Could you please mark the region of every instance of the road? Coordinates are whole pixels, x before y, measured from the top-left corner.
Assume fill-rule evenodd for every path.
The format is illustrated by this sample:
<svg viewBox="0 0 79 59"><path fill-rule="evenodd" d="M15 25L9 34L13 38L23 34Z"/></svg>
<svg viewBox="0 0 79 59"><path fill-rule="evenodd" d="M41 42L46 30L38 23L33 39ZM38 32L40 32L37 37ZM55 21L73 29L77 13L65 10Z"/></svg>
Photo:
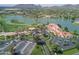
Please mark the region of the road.
<svg viewBox="0 0 79 59"><path fill-rule="evenodd" d="M0 32L0 36L3 36L1 35L5 36L9 36L19 34L24 34L28 35L30 33L26 31L22 31L24 32Z"/></svg>
<svg viewBox="0 0 79 59"><path fill-rule="evenodd" d="M14 48L15 52L18 53L23 49L26 43L27 42L22 41L18 43Z"/></svg>
<svg viewBox="0 0 79 59"><path fill-rule="evenodd" d="M3 50L3 51L7 50L7 48L12 44L12 40L11 42L6 45L6 43L4 47L0 48L0 52L1 51Z"/></svg>
<svg viewBox="0 0 79 59"><path fill-rule="evenodd" d="M37 44L29 41L16 41L18 42L11 40L13 41L8 42L8 44L6 46L7 41L6 44L4 41L3 45L4 44L3 48L2 45L0 49L0 54L3 54L1 53L5 54L6 53L7 55L7 50L8 50L10 46L15 46L13 48L15 53L17 53L23 55L29 55L33 52L32 51L36 45Z"/></svg>
<svg viewBox="0 0 79 59"><path fill-rule="evenodd" d="M26 55L30 55L32 52L32 51L34 48L36 44L37 43L30 43L24 47L26 48L20 52L22 52L22 53Z"/></svg>

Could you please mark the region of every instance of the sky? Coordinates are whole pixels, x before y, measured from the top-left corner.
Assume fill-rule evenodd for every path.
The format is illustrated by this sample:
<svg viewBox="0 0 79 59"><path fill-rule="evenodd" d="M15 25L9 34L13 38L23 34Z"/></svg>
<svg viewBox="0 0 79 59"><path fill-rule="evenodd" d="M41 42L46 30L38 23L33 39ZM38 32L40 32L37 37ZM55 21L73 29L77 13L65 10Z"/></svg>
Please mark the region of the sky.
<svg viewBox="0 0 79 59"><path fill-rule="evenodd" d="M43 7L49 6L61 6L61 4L79 4L79 0L0 0L0 6L14 6L14 4L42 4ZM51 5L46 5L49 4ZM54 4L55 4L56 5L54 5Z"/></svg>
<svg viewBox="0 0 79 59"><path fill-rule="evenodd" d="M79 4L79 0L0 0L0 4L24 4L22 3L26 4L30 3L30 4L34 3L32 4Z"/></svg>
<svg viewBox="0 0 79 59"><path fill-rule="evenodd" d="M3 7L7 6L11 7L9 6L14 6L16 4L0 4L0 6L4 6Z"/></svg>

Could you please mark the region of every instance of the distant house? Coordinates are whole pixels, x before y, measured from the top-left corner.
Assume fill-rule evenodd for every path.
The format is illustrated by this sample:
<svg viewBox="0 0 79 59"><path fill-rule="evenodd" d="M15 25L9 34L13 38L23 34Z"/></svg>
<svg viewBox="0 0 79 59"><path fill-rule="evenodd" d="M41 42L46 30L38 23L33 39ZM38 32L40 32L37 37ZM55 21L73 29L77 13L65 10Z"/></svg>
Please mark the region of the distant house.
<svg viewBox="0 0 79 59"><path fill-rule="evenodd" d="M34 29L36 28L32 27L28 29L31 31L36 30Z"/></svg>

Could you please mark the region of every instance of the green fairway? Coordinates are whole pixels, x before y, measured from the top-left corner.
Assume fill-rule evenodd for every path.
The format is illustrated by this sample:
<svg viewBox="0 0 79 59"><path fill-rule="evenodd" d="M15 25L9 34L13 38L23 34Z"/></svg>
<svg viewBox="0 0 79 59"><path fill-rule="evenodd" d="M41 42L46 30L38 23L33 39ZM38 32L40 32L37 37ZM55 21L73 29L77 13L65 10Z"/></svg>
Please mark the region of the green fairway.
<svg viewBox="0 0 79 59"><path fill-rule="evenodd" d="M7 24L7 26L6 31L9 32L13 32L19 30L21 30L27 27L27 25L23 24Z"/></svg>

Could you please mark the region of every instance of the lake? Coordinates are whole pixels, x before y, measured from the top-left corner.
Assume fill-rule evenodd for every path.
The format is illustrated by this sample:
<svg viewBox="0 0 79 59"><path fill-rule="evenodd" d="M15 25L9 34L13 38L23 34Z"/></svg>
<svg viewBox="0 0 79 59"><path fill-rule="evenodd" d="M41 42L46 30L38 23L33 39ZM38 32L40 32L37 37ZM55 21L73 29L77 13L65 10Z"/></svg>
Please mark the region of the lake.
<svg viewBox="0 0 79 59"><path fill-rule="evenodd" d="M38 22L41 24L46 24L47 22L52 23L59 24L63 27L66 27L70 30L68 31L72 31L76 30L79 34L79 25L75 25L71 23L73 22L70 20L59 19L47 18L40 18L42 19L38 19ZM29 18L27 17L16 15L9 15L5 17L5 20L7 20L7 22L11 22L9 21L14 19L23 21L25 24L30 25L28 24L33 24L35 22L34 19Z"/></svg>

